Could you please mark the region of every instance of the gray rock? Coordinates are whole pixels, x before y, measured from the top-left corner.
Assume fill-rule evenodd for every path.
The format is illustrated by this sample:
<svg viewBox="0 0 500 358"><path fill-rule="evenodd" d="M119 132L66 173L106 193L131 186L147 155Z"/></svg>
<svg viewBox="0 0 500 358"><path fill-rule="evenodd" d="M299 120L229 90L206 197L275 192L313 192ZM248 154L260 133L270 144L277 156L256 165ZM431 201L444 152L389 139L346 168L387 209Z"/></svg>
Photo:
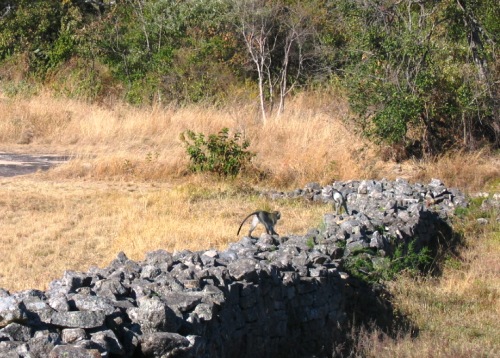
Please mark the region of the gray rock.
<svg viewBox="0 0 500 358"><path fill-rule="evenodd" d="M66 295L58 293L57 294L52 296L48 298L47 304L53 309L60 312L66 312L70 310L69 304ZM49 318L43 322L47 322L51 319Z"/></svg>
<svg viewBox="0 0 500 358"><path fill-rule="evenodd" d="M50 321L51 324L56 326L70 328L85 328L83 329L99 327L104 324L105 316L105 311L71 311L69 312L53 312Z"/></svg>
<svg viewBox="0 0 500 358"><path fill-rule="evenodd" d="M81 311L103 311L107 315L111 315L116 309L114 306L113 302L109 299L105 297L84 295L80 294L71 295L71 299L74 303L77 309Z"/></svg>
<svg viewBox="0 0 500 358"><path fill-rule="evenodd" d="M240 259L240 260L229 263L227 267L230 275L237 281L246 280L244 281L254 282L258 281L258 274L255 269L259 267L257 260L248 258Z"/></svg>
<svg viewBox="0 0 500 358"><path fill-rule="evenodd" d="M87 337L85 330L81 328L67 328L62 330L62 334L61 337L63 342L68 344L73 343L80 340L84 340L88 338Z"/></svg>
<svg viewBox="0 0 500 358"><path fill-rule="evenodd" d="M151 297L144 296L137 299L138 307L131 308L127 309L127 314L131 321L140 325L144 332L165 331L176 332L180 326L178 318L172 308L168 307L166 303L160 298L155 296Z"/></svg>
<svg viewBox="0 0 500 358"><path fill-rule="evenodd" d="M142 335L140 342L142 354L147 357L157 357L162 358L173 357L187 350L190 345L190 341L179 334L167 332L153 332Z"/></svg>
<svg viewBox="0 0 500 358"><path fill-rule="evenodd" d="M100 358L102 357L100 353L97 349L86 349L84 348L65 345L59 345L52 349L49 355L49 358L69 358L67 357L76 358Z"/></svg>
<svg viewBox="0 0 500 358"><path fill-rule="evenodd" d="M363 240L358 240L347 243L345 251L344 256L354 255L358 253L371 246L368 243Z"/></svg>
<svg viewBox="0 0 500 358"><path fill-rule="evenodd" d="M325 356L334 355L327 347L335 347L334 337L341 337L350 319L347 308L360 297L355 278L343 271L352 257L367 265L358 269L369 276L372 268L384 270L396 246L416 240L417 247L425 246L437 235L449 231L448 220L458 206L467 206L467 199L458 190L446 188L442 182L434 179L429 185L413 184L399 178L395 181L375 180L336 182L323 188L316 182L288 193L275 191L263 194L276 199L304 198L325 206L324 221L320 229L314 228L303 235L271 236L263 233L259 238L244 237L223 251L211 250L196 252L184 250L171 254L163 250L148 253L142 263L129 260L123 252L105 268L92 268L86 273L67 271L61 279L53 281L47 291L29 290L12 294L0 288L0 357L32 357L112 357L117 356L184 357ZM343 192L347 197L350 215L333 215L331 206L322 194L326 189L334 188Z"/></svg>
<svg viewBox="0 0 500 358"><path fill-rule="evenodd" d="M487 225L488 223L488 219L484 218L479 218L476 220L478 224L483 225Z"/></svg>
<svg viewBox="0 0 500 358"><path fill-rule="evenodd" d="M372 236L370 242L369 246L373 248L379 249L383 249L384 247L385 241L382 235L377 231L375 231Z"/></svg>
<svg viewBox="0 0 500 358"><path fill-rule="evenodd" d="M27 341L31 336L31 331L30 327L26 326L16 323L10 323L5 327L1 329L0 330L0 336L6 336L10 338L10 340L17 341Z"/></svg>
<svg viewBox="0 0 500 358"><path fill-rule="evenodd" d="M123 346L117 338L113 331L108 329L109 330L99 331L91 334L91 338L90 340L100 347L100 351L108 353L114 355L123 356L125 352Z"/></svg>
<svg viewBox="0 0 500 358"><path fill-rule="evenodd" d="M11 323L15 322L20 323L26 322L28 319L26 312L20 308L21 300L13 296L7 296L5 297L0 297L0 327L4 327Z"/></svg>
<svg viewBox="0 0 500 358"><path fill-rule="evenodd" d="M121 297L127 295L129 290L119 281L121 280L113 279L103 279L97 281L94 286L95 293L110 299L116 299Z"/></svg>
<svg viewBox="0 0 500 358"><path fill-rule="evenodd" d="M41 357L39 358L49 357L50 352L54 349L54 347L62 343L61 342L59 335L55 333L49 333L42 335L38 335L28 340L28 348L29 356L34 357Z"/></svg>
<svg viewBox="0 0 500 358"><path fill-rule="evenodd" d="M160 266L160 265L168 271L172 266L173 264L173 255L168 252L164 250L156 250L158 251L149 252L146 254L146 258L145 262L151 265L156 266Z"/></svg>
<svg viewBox="0 0 500 358"><path fill-rule="evenodd" d="M15 341L0 341L0 357L5 358L17 358L25 356L28 350L28 346L26 343Z"/></svg>

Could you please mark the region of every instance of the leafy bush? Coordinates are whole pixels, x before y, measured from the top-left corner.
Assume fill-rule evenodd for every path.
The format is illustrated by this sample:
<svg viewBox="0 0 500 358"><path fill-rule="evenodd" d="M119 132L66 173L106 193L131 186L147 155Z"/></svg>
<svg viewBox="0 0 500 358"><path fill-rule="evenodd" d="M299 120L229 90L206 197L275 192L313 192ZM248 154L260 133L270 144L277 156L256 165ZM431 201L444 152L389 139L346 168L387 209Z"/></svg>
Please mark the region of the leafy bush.
<svg viewBox="0 0 500 358"><path fill-rule="evenodd" d="M403 244L397 246L390 262L390 266L385 275L387 279L392 279L399 273L405 271L415 273L420 271L432 262L431 250L427 247L424 247L419 250L416 249L415 244L416 240L412 240L407 246Z"/></svg>
<svg viewBox="0 0 500 358"><path fill-rule="evenodd" d="M188 130L181 134L181 141L184 143L191 162L190 169L195 172L210 172L215 173L221 176L236 176L245 165L249 163L252 158L255 154L246 150L251 143L247 140L242 139L242 134L237 132L230 137L228 128L224 128L217 134L210 134L207 140L202 133L198 133Z"/></svg>
<svg viewBox="0 0 500 358"><path fill-rule="evenodd" d="M432 261L432 256L431 251L428 247L424 247L419 250L415 247L416 239L407 244L403 243L396 246L391 257L372 257L369 250L347 258L345 265L346 270L353 276L368 282L375 282L392 280L399 274L403 272L408 272L412 274L417 274L427 267Z"/></svg>

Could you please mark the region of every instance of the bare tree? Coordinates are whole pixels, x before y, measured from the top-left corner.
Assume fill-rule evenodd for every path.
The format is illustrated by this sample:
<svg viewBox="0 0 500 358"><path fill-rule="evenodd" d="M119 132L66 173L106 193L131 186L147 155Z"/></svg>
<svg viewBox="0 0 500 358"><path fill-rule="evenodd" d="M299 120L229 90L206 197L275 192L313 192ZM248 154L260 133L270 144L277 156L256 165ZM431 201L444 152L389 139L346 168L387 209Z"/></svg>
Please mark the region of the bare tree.
<svg viewBox="0 0 500 358"><path fill-rule="evenodd" d="M299 82L302 74L305 62L311 55L305 47L306 43L310 43L314 42L314 35L315 33L312 22L310 22L310 14L307 8L301 6L299 2L295 8L288 8L283 19L285 33L282 54L281 66L279 70L279 105L277 111L278 115L284 112L286 96L292 91ZM292 74L290 68L290 63L292 60L296 63Z"/></svg>
<svg viewBox="0 0 500 358"><path fill-rule="evenodd" d="M272 53L276 45L276 41L275 17L277 10L276 8L266 8L265 1L259 0L252 0L248 1L242 0L235 3L235 13L237 17L237 26L245 44L258 76L258 84L260 105L263 122L267 119L265 100L266 94L264 86L267 80L269 87L269 98L272 104L272 96L273 94L270 70L272 61Z"/></svg>
<svg viewBox="0 0 500 358"><path fill-rule="evenodd" d="M279 116L284 110L286 97L298 83L301 77L304 64L307 57L304 50L304 44L311 39L314 33L308 21L310 17L307 8L298 3L294 5L287 5L281 1L249 0L241 0L234 3L236 25L246 46L250 59L257 74L258 82L260 107L263 121L266 122L268 114L274 112L275 97L279 96L278 108L276 112Z"/></svg>

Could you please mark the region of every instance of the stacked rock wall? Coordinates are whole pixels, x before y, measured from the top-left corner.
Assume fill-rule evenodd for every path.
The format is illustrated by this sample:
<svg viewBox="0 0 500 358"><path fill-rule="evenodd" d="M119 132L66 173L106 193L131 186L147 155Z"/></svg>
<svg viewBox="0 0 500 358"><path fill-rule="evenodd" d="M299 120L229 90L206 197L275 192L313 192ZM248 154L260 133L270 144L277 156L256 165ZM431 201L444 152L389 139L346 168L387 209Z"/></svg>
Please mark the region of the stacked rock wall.
<svg viewBox="0 0 500 358"><path fill-rule="evenodd" d="M122 252L107 268L93 268L85 273L67 271L61 279L53 281L47 291L30 290L12 293L0 289L0 357L282 357L330 356L334 345L342 338L344 325L351 320L349 308L354 295L352 282L342 267L346 259L361 252L370 255L372 260L389 255L396 241L404 241L418 236L421 246L431 242L438 227L444 225L456 206L465 204L464 196L435 180L428 185L410 184L404 181L371 181L336 183L332 185L347 195L349 213L338 216L330 213L330 206L325 204L325 221L321 228L311 230L305 235L274 237L264 234L258 239L245 237L225 250L185 251L171 253L161 250L148 253L142 263L129 260ZM316 184L311 184L292 193L266 193L274 198L294 197L328 203L330 198L321 195L329 190Z"/></svg>

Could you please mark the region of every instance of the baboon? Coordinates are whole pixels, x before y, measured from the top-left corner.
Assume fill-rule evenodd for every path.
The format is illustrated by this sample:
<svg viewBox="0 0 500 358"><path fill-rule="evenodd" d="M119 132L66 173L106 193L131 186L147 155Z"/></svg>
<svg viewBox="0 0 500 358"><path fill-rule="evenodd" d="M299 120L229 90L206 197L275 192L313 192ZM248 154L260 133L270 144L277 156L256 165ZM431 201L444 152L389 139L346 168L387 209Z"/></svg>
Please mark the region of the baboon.
<svg viewBox="0 0 500 358"><path fill-rule="evenodd" d="M327 193L328 197L332 197L332 198L334 202L334 206L336 214L337 216L339 213L339 209L343 207L345 211L349 216L349 212L347 208L346 201L346 200L341 192L333 188L331 188Z"/></svg>
<svg viewBox="0 0 500 358"><path fill-rule="evenodd" d="M251 235L254 230L259 223L260 222L265 228L267 233L271 235L278 235L274 229L274 227L281 216L280 212L278 211L269 212L265 211L257 211L248 215L243 221L240 226L238 230L237 235L239 235L241 228L247 219L254 215L251 225L248 236L251 237Z"/></svg>

